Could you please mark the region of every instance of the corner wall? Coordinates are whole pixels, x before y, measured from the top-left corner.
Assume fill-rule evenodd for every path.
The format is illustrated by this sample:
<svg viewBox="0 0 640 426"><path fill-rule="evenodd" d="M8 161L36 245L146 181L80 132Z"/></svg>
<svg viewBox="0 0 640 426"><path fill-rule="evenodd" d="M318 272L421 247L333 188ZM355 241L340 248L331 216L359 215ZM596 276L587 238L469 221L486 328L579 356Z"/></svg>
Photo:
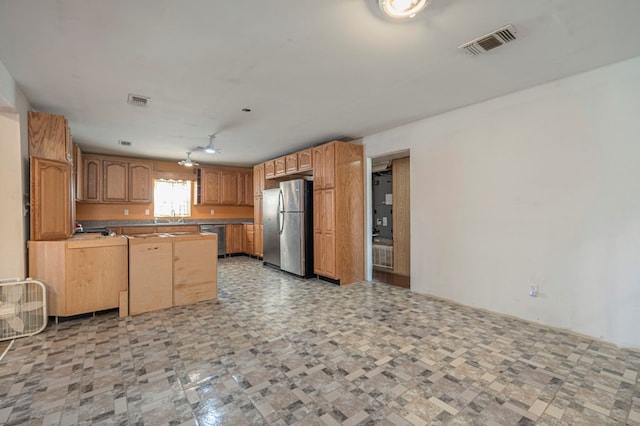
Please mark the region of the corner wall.
<svg viewBox="0 0 640 426"><path fill-rule="evenodd" d="M0 235L2 235L2 244L0 248L0 279L17 277L22 278L26 277L26 243L29 232L29 216L24 214L25 195L28 194L29 178L27 126L27 112L31 107L4 65L0 61L0 145L1 149L0 162L0 178L2 182L0 186L0 199L3 205L0 215Z"/></svg>
<svg viewBox="0 0 640 426"><path fill-rule="evenodd" d="M374 158L390 152L411 149L411 253L412 290L570 330L626 346L640 347L640 334L636 329L640 319L640 106L640 57L605 67L365 137L365 156ZM539 297L528 296L531 285L539 286Z"/></svg>

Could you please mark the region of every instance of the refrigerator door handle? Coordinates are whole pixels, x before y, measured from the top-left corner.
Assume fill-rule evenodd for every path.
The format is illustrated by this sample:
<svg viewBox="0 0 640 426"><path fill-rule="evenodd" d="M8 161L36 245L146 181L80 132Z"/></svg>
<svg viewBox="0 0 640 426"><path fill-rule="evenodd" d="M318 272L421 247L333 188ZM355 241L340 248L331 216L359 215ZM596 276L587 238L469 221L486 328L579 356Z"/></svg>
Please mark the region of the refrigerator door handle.
<svg viewBox="0 0 640 426"><path fill-rule="evenodd" d="M278 216L279 234L282 234L284 227L284 198L282 190L279 191L278 208Z"/></svg>

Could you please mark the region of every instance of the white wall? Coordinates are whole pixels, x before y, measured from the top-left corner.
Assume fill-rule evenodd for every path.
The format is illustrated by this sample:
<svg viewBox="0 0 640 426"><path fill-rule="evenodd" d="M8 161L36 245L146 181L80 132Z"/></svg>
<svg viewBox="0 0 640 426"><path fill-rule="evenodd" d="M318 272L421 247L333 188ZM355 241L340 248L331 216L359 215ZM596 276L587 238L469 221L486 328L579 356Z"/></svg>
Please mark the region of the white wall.
<svg viewBox="0 0 640 426"><path fill-rule="evenodd" d="M640 57L413 123L364 138L365 152L369 158L408 148L411 154L411 281L413 290L593 336L625 346L640 347L640 206ZM528 297L530 285L539 285L539 298Z"/></svg>
<svg viewBox="0 0 640 426"><path fill-rule="evenodd" d="M27 112L30 107L25 97L4 65L0 62L0 183L0 201L3 205L0 209L0 234L2 238L2 243L0 247L0 279L17 277L24 278L26 274L26 242L28 238L28 215L23 215L24 195L28 193L28 157Z"/></svg>

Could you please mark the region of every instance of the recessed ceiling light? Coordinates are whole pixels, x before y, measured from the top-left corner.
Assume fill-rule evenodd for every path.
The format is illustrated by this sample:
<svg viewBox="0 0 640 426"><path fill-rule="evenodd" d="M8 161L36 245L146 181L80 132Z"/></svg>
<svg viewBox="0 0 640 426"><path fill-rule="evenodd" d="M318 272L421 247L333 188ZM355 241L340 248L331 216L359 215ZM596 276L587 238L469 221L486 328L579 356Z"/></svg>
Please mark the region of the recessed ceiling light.
<svg viewBox="0 0 640 426"><path fill-rule="evenodd" d="M407 18L412 18L426 7L429 0L378 0L379 6L382 11L390 17L402 19Z"/></svg>

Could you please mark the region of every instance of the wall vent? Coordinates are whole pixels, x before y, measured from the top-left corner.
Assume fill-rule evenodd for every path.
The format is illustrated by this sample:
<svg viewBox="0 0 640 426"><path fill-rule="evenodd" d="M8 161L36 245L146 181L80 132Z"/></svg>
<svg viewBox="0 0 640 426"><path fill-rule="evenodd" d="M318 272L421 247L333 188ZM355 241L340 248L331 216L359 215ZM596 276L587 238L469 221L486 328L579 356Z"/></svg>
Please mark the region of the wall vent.
<svg viewBox="0 0 640 426"><path fill-rule="evenodd" d="M463 50L472 55L479 55L493 49L497 48L516 39L517 30L510 24L491 32L459 46L458 48Z"/></svg>
<svg viewBox="0 0 640 426"><path fill-rule="evenodd" d="M150 98L145 96L132 94L129 94L128 97L127 103L136 106L146 107L147 106L150 99Z"/></svg>

